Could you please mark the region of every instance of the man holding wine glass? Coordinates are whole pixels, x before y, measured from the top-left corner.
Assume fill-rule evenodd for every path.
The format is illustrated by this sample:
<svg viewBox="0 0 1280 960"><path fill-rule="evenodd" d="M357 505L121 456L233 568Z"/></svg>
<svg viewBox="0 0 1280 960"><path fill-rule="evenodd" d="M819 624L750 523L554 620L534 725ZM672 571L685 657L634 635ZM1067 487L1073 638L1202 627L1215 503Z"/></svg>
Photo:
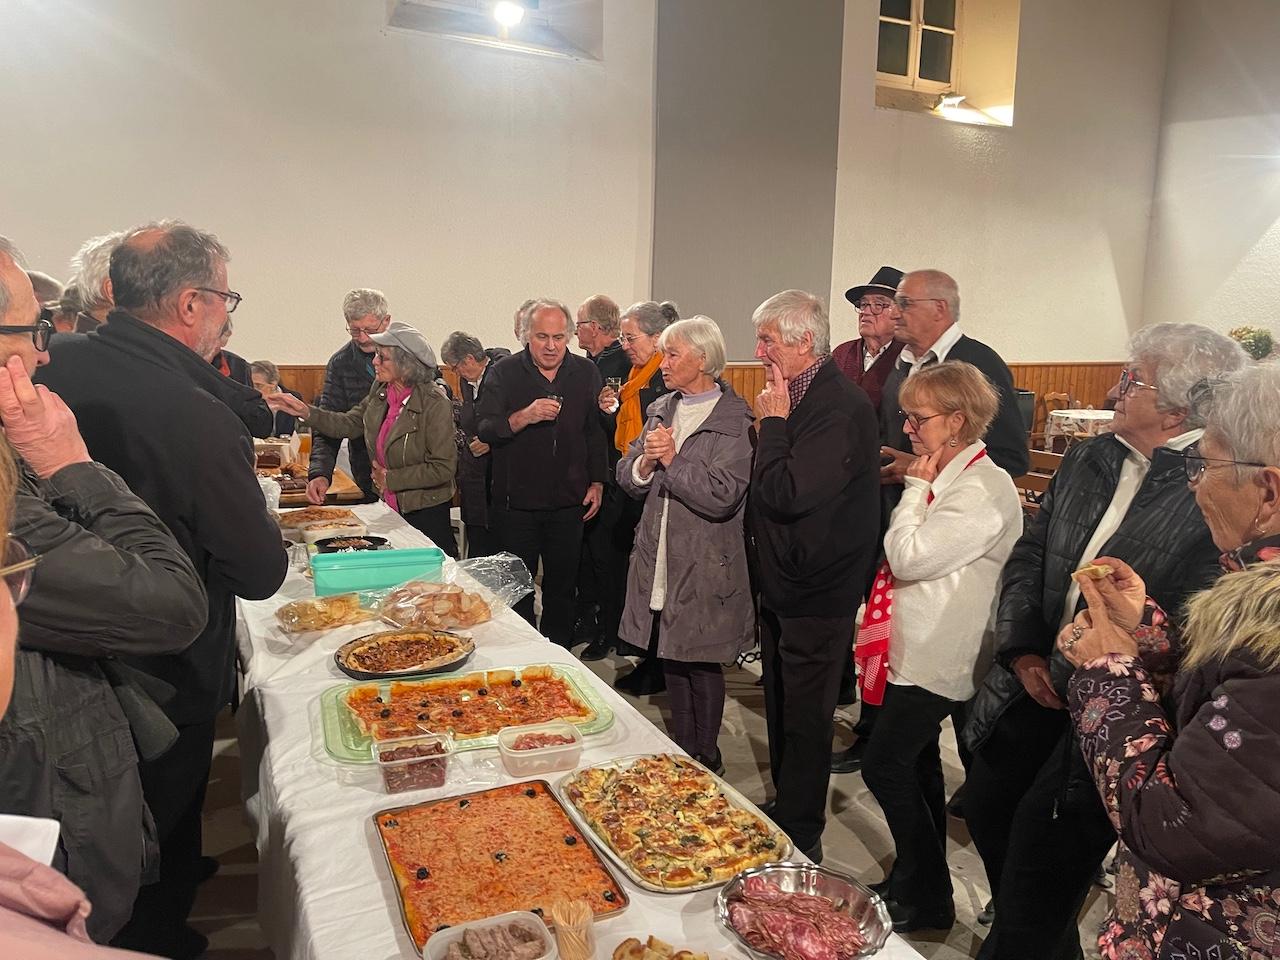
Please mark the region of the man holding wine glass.
<svg viewBox="0 0 1280 960"><path fill-rule="evenodd" d="M538 300L523 314L521 339L525 349L496 363L479 399L477 410L477 436L491 448L491 527L496 531L499 548L517 554L535 576L541 560L542 618L538 629L554 642L568 648L572 637L574 592L585 523L599 512L607 469L606 440L598 410L598 398L603 388L601 374L592 362L567 351L574 324L568 308L555 300ZM535 623L533 596L526 596L514 609L530 623Z"/></svg>

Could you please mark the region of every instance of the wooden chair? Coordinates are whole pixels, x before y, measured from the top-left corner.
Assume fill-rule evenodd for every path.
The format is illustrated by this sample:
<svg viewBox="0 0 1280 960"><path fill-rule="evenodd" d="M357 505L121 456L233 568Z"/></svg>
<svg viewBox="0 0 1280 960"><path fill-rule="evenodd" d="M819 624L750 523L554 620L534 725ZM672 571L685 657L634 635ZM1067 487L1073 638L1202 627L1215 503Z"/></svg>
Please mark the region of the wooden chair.
<svg viewBox="0 0 1280 960"><path fill-rule="evenodd" d="M1073 403L1073 399L1070 393L1060 392L1052 392L1044 394L1043 399L1045 414L1043 431L1033 434L1032 441L1032 447L1037 445L1035 441L1039 441L1038 446L1044 449L1048 449L1048 422L1051 413L1059 410L1070 409ZM1060 436L1063 450L1054 452L1064 452L1070 441L1064 435L1054 436L1055 449Z"/></svg>
<svg viewBox="0 0 1280 960"><path fill-rule="evenodd" d="M1031 473L1052 476L1060 466L1064 458L1062 454L1041 450L1031 450L1030 454L1031 464Z"/></svg>

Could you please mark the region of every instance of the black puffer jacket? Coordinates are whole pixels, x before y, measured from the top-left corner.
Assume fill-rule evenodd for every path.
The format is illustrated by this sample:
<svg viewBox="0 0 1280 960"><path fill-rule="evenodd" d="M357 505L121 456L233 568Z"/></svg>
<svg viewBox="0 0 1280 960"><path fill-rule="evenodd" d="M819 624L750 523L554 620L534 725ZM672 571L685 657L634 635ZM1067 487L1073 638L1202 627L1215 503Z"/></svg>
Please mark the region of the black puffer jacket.
<svg viewBox="0 0 1280 960"><path fill-rule="evenodd" d="M363 400L369 392L374 380L371 356L360 350L354 342L349 342L331 356L327 364L321 394L315 398L315 407L345 414ZM342 441L313 431L308 478L324 477L331 480ZM353 479L369 499L378 499L372 485L370 457L364 437L355 437L348 442Z"/></svg>
<svg viewBox="0 0 1280 960"><path fill-rule="evenodd" d="M1055 687L1064 699L1072 668L1057 650L1055 643L1071 575L1114 494L1128 450L1113 434L1086 441L1069 452L1050 484L1035 520L1018 542L1003 571L996 625L996 662L975 698L964 734L967 745L976 750L985 741L1010 705L1026 693L1010 666L1018 656L1032 653L1049 659ZM1126 560L1143 578L1149 593L1170 615L1179 610L1188 595L1213 583L1220 571L1217 551L1187 482L1181 455L1167 448L1157 448L1149 470L1117 531L1109 538L1098 554Z"/></svg>
<svg viewBox="0 0 1280 960"><path fill-rule="evenodd" d="M152 511L113 472L93 462L70 465L43 482L24 468L11 529L41 557L23 606L12 703L0 724L0 812L58 819L62 827L53 865L84 889L95 907L88 920L89 931L99 942L111 938L129 918L138 889L157 860L154 825L143 798L137 758L150 740L154 748L164 716L142 688L128 683L116 656L178 654L201 632L207 618L207 597L190 560Z"/></svg>

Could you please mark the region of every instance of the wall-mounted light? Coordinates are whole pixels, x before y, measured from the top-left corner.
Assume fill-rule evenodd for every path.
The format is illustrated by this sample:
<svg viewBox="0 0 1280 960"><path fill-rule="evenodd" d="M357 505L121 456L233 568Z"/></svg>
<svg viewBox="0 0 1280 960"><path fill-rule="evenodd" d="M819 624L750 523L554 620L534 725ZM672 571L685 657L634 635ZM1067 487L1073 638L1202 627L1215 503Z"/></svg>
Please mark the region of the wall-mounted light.
<svg viewBox="0 0 1280 960"><path fill-rule="evenodd" d="M509 0L500 0L495 5L493 11L494 19L505 28L511 28L521 24L525 14L525 7L520 3Z"/></svg>

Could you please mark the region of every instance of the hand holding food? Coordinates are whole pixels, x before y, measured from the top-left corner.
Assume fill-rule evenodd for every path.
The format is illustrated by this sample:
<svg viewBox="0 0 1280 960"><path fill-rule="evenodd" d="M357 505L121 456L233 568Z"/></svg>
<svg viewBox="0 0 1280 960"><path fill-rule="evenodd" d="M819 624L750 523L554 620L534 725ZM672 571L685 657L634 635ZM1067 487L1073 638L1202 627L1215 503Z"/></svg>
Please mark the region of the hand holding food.
<svg viewBox="0 0 1280 960"><path fill-rule="evenodd" d="M1131 633L1141 624L1145 608L1147 594L1145 584L1141 578L1130 565L1119 559L1110 557L1100 557L1075 572L1072 576L1080 586L1082 594L1088 602L1091 588L1107 611L1110 620L1118 627Z"/></svg>
<svg viewBox="0 0 1280 960"><path fill-rule="evenodd" d="M311 503L317 505L323 504L330 485L329 479L322 477L316 477L309 481L306 488L307 499Z"/></svg>

